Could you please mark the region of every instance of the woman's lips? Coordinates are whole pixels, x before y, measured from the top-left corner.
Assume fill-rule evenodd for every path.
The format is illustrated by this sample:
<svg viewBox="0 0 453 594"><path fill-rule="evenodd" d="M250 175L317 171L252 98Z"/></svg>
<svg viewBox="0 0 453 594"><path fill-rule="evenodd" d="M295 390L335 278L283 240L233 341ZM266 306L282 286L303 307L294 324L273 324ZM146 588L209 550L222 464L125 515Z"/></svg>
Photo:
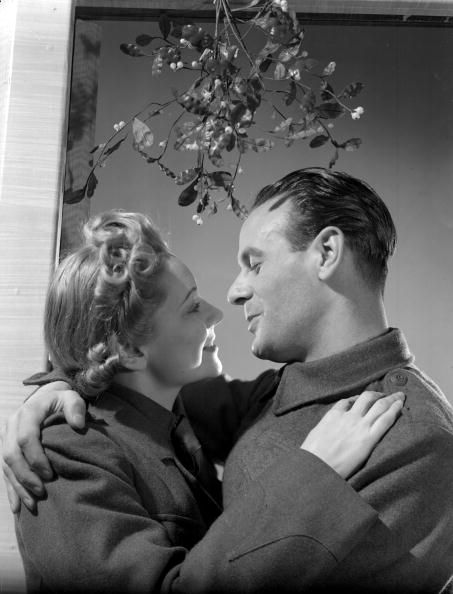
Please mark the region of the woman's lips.
<svg viewBox="0 0 453 594"><path fill-rule="evenodd" d="M216 344L211 344L213 345L207 345L203 347L203 350L209 352L215 352L218 348Z"/></svg>

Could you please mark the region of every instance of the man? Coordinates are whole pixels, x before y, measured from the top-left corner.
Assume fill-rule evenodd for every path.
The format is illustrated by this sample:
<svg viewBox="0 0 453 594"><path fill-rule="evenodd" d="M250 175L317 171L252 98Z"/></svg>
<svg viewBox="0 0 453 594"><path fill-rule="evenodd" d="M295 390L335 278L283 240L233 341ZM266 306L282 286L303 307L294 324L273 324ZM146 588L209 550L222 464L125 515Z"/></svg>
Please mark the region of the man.
<svg viewBox="0 0 453 594"><path fill-rule="evenodd" d="M336 560L328 523L323 526L326 493L319 491L317 520L318 538L312 544L313 560L321 548L327 552L319 588L343 588L350 592L440 592L453 573L453 410L436 385L417 368L401 331L388 328L383 301L388 258L392 255L397 237L389 212L375 192L364 183L345 174L314 168L297 171L260 191L240 233L239 254L240 273L229 290L229 302L242 306L253 337L252 350L257 357L287 364L279 371L268 371L252 382L213 380L184 388L182 394L186 411L205 449L213 459L226 460L223 489L225 509L236 495L247 492L248 485L279 459L285 477L285 453L289 456L302 431L308 432L330 406L341 398L368 389L389 392L402 388L406 395L404 413L375 450L363 468L348 481L358 495L379 517L342 560ZM297 533L291 539L291 509L279 535L296 567L299 562ZM235 553L236 557L253 555L253 535ZM275 574L284 584L285 578L275 566ZM300 592L308 587L301 583Z"/></svg>

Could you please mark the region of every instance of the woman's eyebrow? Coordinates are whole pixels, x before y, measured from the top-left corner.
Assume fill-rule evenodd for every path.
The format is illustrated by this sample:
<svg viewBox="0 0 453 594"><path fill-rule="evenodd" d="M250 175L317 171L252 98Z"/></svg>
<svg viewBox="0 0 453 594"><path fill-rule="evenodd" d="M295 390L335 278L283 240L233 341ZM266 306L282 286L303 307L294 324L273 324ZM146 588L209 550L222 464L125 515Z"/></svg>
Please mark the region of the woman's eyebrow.
<svg viewBox="0 0 453 594"><path fill-rule="evenodd" d="M195 286L193 286L188 292L181 303L181 306L189 299L191 295L197 291L197 287Z"/></svg>

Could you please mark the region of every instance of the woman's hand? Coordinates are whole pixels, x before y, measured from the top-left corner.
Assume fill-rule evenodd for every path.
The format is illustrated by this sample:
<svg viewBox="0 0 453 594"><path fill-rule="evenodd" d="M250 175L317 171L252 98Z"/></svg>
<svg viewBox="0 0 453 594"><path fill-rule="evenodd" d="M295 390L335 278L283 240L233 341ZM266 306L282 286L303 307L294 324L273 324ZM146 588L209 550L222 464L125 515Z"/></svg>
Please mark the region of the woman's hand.
<svg viewBox="0 0 453 594"><path fill-rule="evenodd" d="M36 509L36 498L45 495L45 490L42 479L47 480L52 478L53 472L40 442L41 426L48 417L58 412L62 412L70 425L75 429L82 429L85 424L86 405L82 398L75 392L71 390L69 385L62 381L55 381L40 388L28 398L16 412L9 417L3 435L3 458L2 467L10 506L13 513L17 513L20 508L21 499L30 510Z"/></svg>
<svg viewBox="0 0 453 594"><path fill-rule="evenodd" d="M370 391L365 391L359 396L338 401L324 416L308 435L300 448L310 452L317 456L330 466L345 479L349 477L362 467L377 444L394 423L401 413L405 397L403 393L399 392L386 396L381 393Z"/></svg>

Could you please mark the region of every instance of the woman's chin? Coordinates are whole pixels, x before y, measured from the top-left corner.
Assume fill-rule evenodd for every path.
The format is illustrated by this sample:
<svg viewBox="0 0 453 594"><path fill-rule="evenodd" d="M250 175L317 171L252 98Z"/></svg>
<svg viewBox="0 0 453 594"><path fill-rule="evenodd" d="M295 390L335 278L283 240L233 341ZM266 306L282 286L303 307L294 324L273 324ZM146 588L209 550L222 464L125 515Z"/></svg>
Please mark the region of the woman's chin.
<svg viewBox="0 0 453 594"><path fill-rule="evenodd" d="M206 349L203 353L203 358L199 370L200 379L218 377L222 372L223 366L221 361L218 355L218 351L216 348L215 350L207 352L206 353Z"/></svg>

